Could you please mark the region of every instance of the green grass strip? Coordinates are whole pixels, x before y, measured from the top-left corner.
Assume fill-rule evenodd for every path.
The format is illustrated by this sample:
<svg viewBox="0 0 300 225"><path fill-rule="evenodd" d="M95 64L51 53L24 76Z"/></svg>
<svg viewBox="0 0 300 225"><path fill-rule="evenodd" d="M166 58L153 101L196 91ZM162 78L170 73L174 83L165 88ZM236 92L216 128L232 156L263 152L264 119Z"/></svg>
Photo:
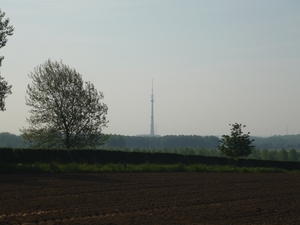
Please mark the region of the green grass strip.
<svg viewBox="0 0 300 225"><path fill-rule="evenodd" d="M0 164L0 173L67 173L98 173L121 172L186 172L195 172L218 173L299 173L299 171L289 171L281 169L275 168L266 168L258 167L260 168L237 167L233 167L228 165L224 166L216 165L211 165L195 164L191 165L175 164L170 165L150 164L133 165L131 164L127 165L119 164L91 164L69 163L66 164L54 163L49 164L45 163L36 163L32 164Z"/></svg>

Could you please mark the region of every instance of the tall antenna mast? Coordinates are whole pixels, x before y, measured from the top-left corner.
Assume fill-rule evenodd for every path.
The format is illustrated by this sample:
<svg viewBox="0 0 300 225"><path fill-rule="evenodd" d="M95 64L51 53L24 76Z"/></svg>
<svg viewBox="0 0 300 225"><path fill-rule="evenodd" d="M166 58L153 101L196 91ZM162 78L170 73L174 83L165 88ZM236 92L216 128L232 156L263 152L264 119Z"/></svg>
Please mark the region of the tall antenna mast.
<svg viewBox="0 0 300 225"><path fill-rule="evenodd" d="M151 125L150 132L150 136L154 136L154 101L153 86L153 78L152 80L152 87L151 102L151 123L150 127Z"/></svg>

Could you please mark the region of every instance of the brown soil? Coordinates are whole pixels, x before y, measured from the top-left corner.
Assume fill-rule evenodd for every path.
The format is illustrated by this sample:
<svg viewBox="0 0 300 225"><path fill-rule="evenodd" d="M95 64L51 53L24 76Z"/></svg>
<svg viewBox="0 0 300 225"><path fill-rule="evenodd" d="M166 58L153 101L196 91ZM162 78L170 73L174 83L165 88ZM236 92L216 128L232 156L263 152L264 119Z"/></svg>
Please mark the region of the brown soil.
<svg viewBox="0 0 300 225"><path fill-rule="evenodd" d="M14 175L0 175L0 224L96 224L117 225L168 224L184 224L188 225L205 224L299 224L300 218L300 176L289 174L219 174L197 173L112 173L110 174L48 174Z"/></svg>

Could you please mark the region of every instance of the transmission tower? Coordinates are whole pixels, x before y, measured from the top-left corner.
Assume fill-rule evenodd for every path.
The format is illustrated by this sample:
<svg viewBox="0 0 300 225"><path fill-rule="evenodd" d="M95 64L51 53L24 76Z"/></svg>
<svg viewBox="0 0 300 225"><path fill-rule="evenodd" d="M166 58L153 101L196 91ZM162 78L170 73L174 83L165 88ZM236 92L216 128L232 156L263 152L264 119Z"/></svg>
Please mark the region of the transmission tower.
<svg viewBox="0 0 300 225"><path fill-rule="evenodd" d="M150 128L151 126L150 131L150 136L154 136L155 135L154 130L154 101L153 86L153 79L152 81L152 87L151 102L151 123Z"/></svg>

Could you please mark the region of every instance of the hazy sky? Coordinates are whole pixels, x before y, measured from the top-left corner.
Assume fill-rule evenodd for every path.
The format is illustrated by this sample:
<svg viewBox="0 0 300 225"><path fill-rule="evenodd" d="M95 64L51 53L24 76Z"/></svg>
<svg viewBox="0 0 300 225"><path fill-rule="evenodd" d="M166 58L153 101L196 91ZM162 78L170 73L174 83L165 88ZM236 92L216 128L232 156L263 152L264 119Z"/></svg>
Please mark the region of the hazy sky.
<svg viewBox="0 0 300 225"><path fill-rule="evenodd" d="M154 99L155 125L157 133L161 135L220 135L229 133L230 129L229 123L237 122L247 125L245 132L250 131L252 135L300 134L300 0L141 0L20 0L0 0L0 9L6 13L15 29L14 35L8 38L8 43L0 52L5 58L0 69L2 75L12 86L13 94L6 99L6 112L0 112L0 132L19 134L19 128L28 126L25 120L30 114L25 103L26 87L31 81L28 75L37 66L49 59L63 62L80 73L85 81L91 81L105 96L104 101L108 106L108 127L103 132L126 135L149 134L151 106L150 100L152 78L154 83Z"/></svg>

